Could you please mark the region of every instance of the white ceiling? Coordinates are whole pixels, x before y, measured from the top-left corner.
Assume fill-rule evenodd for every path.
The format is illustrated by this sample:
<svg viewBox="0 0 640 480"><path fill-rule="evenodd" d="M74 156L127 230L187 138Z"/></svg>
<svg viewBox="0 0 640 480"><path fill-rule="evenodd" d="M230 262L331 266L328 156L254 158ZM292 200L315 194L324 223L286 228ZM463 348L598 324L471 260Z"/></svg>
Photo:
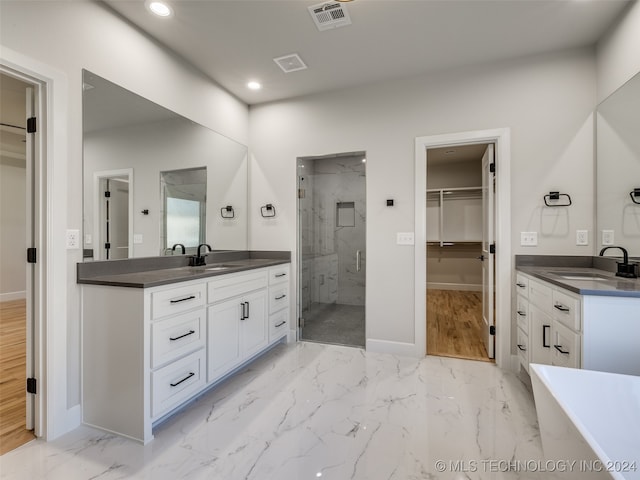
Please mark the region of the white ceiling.
<svg viewBox="0 0 640 480"><path fill-rule="evenodd" d="M321 2L317 0L168 0L174 11L171 18L157 18L147 11L142 0L104 0L109 6L187 60L246 103L251 104L298 96L439 70L545 52L594 44L630 2L626 0L356 0L346 4L353 25L321 32L315 27L307 7ZM287 74L283 73L272 58L296 52L310 68ZM246 82L257 78L264 86L257 92L246 89Z"/></svg>

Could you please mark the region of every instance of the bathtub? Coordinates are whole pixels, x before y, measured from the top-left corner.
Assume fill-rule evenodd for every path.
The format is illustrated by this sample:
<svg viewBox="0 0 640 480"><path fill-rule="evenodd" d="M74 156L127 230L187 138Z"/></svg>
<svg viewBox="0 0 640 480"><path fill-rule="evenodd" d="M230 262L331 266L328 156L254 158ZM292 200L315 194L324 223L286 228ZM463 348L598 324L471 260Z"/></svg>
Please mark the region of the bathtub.
<svg viewBox="0 0 640 480"><path fill-rule="evenodd" d="M530 364L530 371L545 460L559 478L574 479L611 479L640 480L640 376L626 375L535 364Z"/></svg>

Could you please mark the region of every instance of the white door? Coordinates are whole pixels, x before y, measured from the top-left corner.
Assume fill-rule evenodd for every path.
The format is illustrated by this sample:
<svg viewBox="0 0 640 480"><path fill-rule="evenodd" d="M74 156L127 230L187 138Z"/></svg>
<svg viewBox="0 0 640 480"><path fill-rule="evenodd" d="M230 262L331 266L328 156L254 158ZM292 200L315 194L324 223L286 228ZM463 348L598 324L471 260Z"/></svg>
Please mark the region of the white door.
<svg viewBox="0 0 640 480"><path fill-rule="evenodd" d="M239 363L241 359L240 342L240 324L243 314L240 299L232 299L217 304L208 308L207 317L207 342L208 370L207 382L211 382Z"/></svg>
<svg viewBox="0 0 640 480"><path fill-rule="evenodd" d="M240 339L241 351L244 358L248 358L256 353L266 346L268 342L267 319L266 313L267 309L267 294L265 289L247 295L242 298L244 305L244 310L240 328Z"/></svg>
<svg viewBox="0 0 640 480"><path fill-rule="evenodd" d="M489 358L495 358L494 288L494 254L492 250L494 243L494 201L495 177L491 167L494 163L494 144L489 144L484 154L482 161L483 183L483 227L482 254L481 258L482 262L483 288L482 306L483 310L483 334L486 350Z"/></svg>
<svg viewBox="0 0 640 480"><path fill-rule="evenodd" d="M28 247L35 247L35 236L33 220L34 216L34 158L36 146L36 132L26 134L25 141L26 148L25 152L26 174L26 210L25 214L26 222L26 243ZM26 378L35 378L34 351L34 295L35 263L27 263L26 284ZM34 430L34 416L35 394L26 392L26 430ZM26 90L26 115L27 119L35 117L34 89L29 86Z"/></svg>

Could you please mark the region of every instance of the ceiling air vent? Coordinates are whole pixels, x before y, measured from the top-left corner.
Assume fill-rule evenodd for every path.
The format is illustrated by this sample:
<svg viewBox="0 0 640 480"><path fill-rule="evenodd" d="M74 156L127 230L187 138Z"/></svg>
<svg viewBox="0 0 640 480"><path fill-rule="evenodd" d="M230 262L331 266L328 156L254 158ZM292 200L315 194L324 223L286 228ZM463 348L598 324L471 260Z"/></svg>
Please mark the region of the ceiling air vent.
<svg viewBox="0 0 640 480"><path fill-rule="evenodd" d="M335 2L328 2L308 7L311 15L317 27L321 31L346 26L352 23L345 4Z"/></svg>
<svg viewBox="0 0 640 480"><path fill-rule="evenodd" d="M290 54L273 59L276 64L286 73L307 69L307 65L303 61L298 54Z"/></svg>

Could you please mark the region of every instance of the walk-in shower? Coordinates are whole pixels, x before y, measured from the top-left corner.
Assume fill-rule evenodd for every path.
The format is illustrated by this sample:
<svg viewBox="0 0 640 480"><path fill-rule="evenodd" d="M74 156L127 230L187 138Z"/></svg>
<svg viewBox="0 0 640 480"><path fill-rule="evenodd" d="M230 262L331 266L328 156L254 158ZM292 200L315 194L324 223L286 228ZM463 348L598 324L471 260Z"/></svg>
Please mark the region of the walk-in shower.
<svg viewBox="0 0 640 480"><path fill-rule="evenodd" d="M298 231L299 299L298 312L300 319L299 337L304 340L365 347L366 209L365 201L366 189L366 153L356 152L318 157L298 158Z"/></svg>

